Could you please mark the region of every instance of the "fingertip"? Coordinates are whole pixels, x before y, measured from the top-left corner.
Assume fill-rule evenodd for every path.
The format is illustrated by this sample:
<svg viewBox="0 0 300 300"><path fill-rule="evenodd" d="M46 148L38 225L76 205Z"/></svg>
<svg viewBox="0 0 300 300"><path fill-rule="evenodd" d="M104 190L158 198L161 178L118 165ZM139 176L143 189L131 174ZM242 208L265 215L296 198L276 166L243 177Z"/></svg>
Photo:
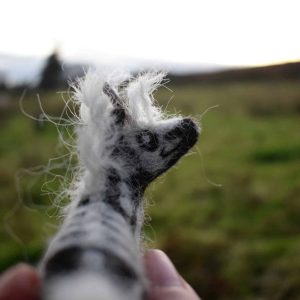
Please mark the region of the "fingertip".
<svg viewBox="0 0 300 300"><path fill-rule="evenodd" d="M21 264L20 269L20 278L26 278L27 282L27 285L33 288L37 288L36 289L40 288L41 282L40 277L36 269L31 266L25 264ZM21 275L22 273L22 277Z"/></svg>
<svg viewBox="0 0 300 300"><path fill-rule="evenodd" d="M160 250L155 249L147 251L144 257L146 272L152 286L160 286L164 287L169 286L182 286L181 278L177 271L175 267L166 254Z"/></svg>
<svg viewBox="0 0 300 300"><path fill-rule="evenodd" d="M151 290L147 298L147 300L202 300L192 291L187 290L181 287L156 287Z"/></svg>
<svg viewBox="0 0 300 300"><path fill-rule="evenodd" d="M39 292L40 286L40 279L38 274L36 270L32 267L28 265L22 263L10 269L3 274L0 279L0 300L17 300L21 299L26 300L33 300L38 299Z"/></svg>
<svg viewBox="0 0 300 300"><path fill-rule="evenodd" d="M145 252L144 258L146 273L150 282L147 300L198 300L200 299L193 289L191 287L179 274L171 261L168 257L163 251L156 249L152 249Z"/></svg>

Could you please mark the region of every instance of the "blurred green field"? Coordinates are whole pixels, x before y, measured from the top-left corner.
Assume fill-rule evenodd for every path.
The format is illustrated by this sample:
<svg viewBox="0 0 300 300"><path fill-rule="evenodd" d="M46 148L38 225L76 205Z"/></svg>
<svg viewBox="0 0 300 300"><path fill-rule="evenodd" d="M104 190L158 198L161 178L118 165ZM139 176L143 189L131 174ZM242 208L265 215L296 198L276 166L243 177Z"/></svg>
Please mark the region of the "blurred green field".
<svg viewBox="0 0 300 300"><path fill-rule="evenodd" d="M186 157L174 168L156 182L147 192L148 214L145 230L147 246L162 248L170 255L179 270L204 299L300 299L300 91L300 84L296 81L277 81L199 85L167 85L173 92L163 88L155 95L160 104L171 113L180 113L193 116L201 122L202 134L193 154ZM20 95L8 95L9 101L0 107L0 215L2 222L0 230L0 269L3 270L19 261L37 262L45 246L48 237L54 232L59 221L58 213L60 204L54 201L50 191L57 191L69 162L56 159L51 162L57 177L44 172L36 166L47 165L49 160L67 152L58 146L57 130L53 123L35 121L21 114L18 101ZM64 105L61 95L54 93L40 94L43 107L49 115L60 116ZM36 118L41 114L36 95L27 95L23 102L24 109ZM204 114L207 108L218 105Z"/></svg>

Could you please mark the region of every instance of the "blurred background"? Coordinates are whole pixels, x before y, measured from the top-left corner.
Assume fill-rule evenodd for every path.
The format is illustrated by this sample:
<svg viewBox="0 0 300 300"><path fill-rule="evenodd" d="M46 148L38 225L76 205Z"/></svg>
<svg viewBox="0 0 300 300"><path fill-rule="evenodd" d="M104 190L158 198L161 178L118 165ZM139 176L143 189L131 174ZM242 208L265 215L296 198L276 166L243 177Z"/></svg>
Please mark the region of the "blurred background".
<svg viewBox="0 0 300 300"><path fill-rule="evenodd" d="M72 176L72 166L75 162L62 142L72 140L72 127L65 122L76 112L69 101L71 95L68 82L83 75L89 67L124 69L136 73L149 69L162 69L169 72L169 83L154 95L167 112L191 115L200 121L202 128L201 138L193 153L156 182L147 192L148 214L145 230L147 247L158 247L166 251L182 274L204 299L300 299L300 75L299 2L290 0L274 1L192 1L139 1L135 0L117 1L11 0L1 3L0 84L0 267L1 272L20 261L36 264L44 251L48 239L56 230L61 218L58 210L68 202L63 192ZM48 116L54 121L49 123ZM67 103L70 109L64 108Z"/></svg>

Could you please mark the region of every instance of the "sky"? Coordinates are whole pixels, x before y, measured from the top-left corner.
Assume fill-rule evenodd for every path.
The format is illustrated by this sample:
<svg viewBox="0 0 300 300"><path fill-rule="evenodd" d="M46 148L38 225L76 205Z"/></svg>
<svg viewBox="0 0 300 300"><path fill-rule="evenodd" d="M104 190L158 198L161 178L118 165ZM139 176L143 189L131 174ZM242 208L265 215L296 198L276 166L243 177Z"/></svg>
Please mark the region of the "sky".
<svg viewBox="0 0 300 300"><path fill-rule="evenodd" d="M1 2L0 19L1 36L0 54L46 57L55 47L59 49L60 54L67 60L91 61L108 64L134 64L142 61L153 62L161 62L193 65L204 64L213 64L227 66L259 65L282 62L300 60L300 40L299 36L300 24L300 1L296 0L269 1L265 0L202 0L109 0L105 1L97 0L78 1L74 0L5 0Z"/></svg>

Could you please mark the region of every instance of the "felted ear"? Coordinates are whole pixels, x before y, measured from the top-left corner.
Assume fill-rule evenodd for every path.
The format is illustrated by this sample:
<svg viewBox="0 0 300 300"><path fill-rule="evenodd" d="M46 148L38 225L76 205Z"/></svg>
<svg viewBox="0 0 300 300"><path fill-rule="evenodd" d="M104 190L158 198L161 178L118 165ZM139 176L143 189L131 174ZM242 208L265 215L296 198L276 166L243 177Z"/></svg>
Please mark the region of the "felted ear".
<svg viewBox="0 0 300 300"><path fill-rule="evenodd" d="M126 114L125 109L123 105L123 101L122 100L108 83L105 83L103 87L103 92L110 98L111 102L114 107L114 109L112 113L116 118L116 124L120 124L123 125L126 118Z"/></svg>
<svg viewBox="0 0 300 300"><path fill-rule="evenodd" d="M112 103L115 108L119 108L122 107L122 101L115 91L112 88L108 83L105 83L103 87L103 91L110 99Z"/></svg>

